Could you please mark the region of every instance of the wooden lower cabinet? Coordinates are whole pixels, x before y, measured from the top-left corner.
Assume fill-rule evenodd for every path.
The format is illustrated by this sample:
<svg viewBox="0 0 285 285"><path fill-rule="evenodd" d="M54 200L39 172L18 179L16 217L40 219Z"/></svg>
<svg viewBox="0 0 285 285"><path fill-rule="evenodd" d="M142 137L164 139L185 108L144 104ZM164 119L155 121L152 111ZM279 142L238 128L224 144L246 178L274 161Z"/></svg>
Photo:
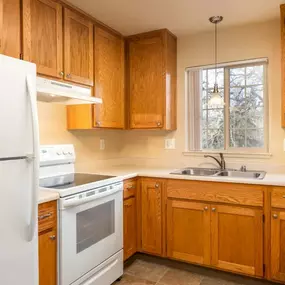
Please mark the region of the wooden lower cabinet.
<svg viewBox="0 0 285 285"><path fill-rule="evenodd" d="M131 256L135 253L136 253L137 247L136 249L137 236L136 231L137 233L136 224L136 201L135 197L132 197L125 200L124 201L124 260L128 259Z"/></svg>
<svg viewBox="0 0 285 285"><path fill-rule="evenodd" d="M167 257L194 263L210 265L210 214L209 205L202 203L193 202L178 200L168 200L167 205Z"/></svg>
<svg viewBox="0 0 285 285"><path fill-rule="evenodd" d="M242 207L218 205L211 205L211 265L219 269L228 270L234 272L260 277L263 277L263 211L258 209L246 208Z"/></svg>
<svg viewBox="0 0 285 285"><path fill-rule="evenodd" d="M42 285L56 285L57 275L57 266L56 261L57 247L56 234L56 230L50 230L52 231L47 231L39 234L39 284Z"/></svg>
<svg viewBox="0 0 285 285"><path fill-rule="evenodd" d="M141 193L140 197L141 209L141 250L144 252L157 255L162 255L162 192L163 182L150 179L143 179L141 183Z"/></svg>
<svg viewBox="0 0 285 285"><path fill-rule="evenodd" d="M38 227L39 229L38 239L39 253L39 285L57 285L57 202L55 201L44 203L39 205Z"/></svg>
<svg viewBox="0 0 285 285"><path fill-rule="evenodd" d="M278 281L285 282L285 210L281 211L277 210L272 210L271 227L271 278Z"/></svg>

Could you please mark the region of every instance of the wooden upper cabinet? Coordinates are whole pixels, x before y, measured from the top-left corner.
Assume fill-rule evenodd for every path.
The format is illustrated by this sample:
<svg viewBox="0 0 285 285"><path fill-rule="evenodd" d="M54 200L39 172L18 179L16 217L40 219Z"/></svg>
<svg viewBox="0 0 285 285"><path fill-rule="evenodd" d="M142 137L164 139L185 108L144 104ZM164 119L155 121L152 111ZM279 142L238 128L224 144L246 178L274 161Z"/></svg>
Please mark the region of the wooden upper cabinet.
<svg viewBox="0 0 285 285"><path fill-rule="evenodd" d="M180 200L175 200L169 199L167 202L167 257L194 263L210 265L210 205L199 203Z"/></svg>
<svg viewBox="0 0 285 285"><path fill-rule="evenodd" d="M211 205L211 244L212 250L211 259L211 264L217 268L247 275L263 277L263 211L258 209L243 208L233 206Z"/></svg>
<svg viewBox="0 0 285 285"><path fill-rule="evenodd" d="M136 198L132 197L125 200L124 201L124 260L128 259L131 256L135 253L136 253L136 246L137 238L136 231L137 233L136 224Z"/></svg>
<svg viewBox="0 0 285 285"><path fill-rule="evenodd" d="M280 14L281 22L280 20L281 26L281 64L282 68L281 71L282 93L281 112L282 113L281 120L281 124L284 129L285 127L285 4L284 4L280 6Z"/></svg>
<svg viewBox="0 0 285 285"><path fill-rule="evenodd" d="M37 64L37 72L44 75L59 78L63 78L63 48L62 44L63 40L62 35L63 26L62 17L62 6L57 2L50 0L23 0L23 33L24 43L23 41L24 52L23 50L25 60L30 61Z"/></svg>
<svg viewBox="0 0 285 285"><path fill-rule="evenodd" d="M78 14L66 8L64 10L64 79L70 81L77 83L86 85L93 86L94 81L93 76L93 69L94 65L93 60L93 23L85 17Z"/></svg>
<svg viewBox="0 0 285 285"><path fill-rule="evenodd" d="M162 183L152 180L144 179L141 183L141 194L140 198L141 206L141 247L142 251L158 255L162 255Z"/></svg>
<svg viewBox="0 0 285 285"><path fill-rule="evenodd" d="M8 56L16 58L20 58L21 54L21 39L20 30L21 22L20 24L21 15L20 4L20 0L0 0L0 53Z"/></svg>
<svg viewBox="0 0 285 285"><path fill-rule="evenodd" d="M103 104L94 105L94 127L111 128L116 128L121 129L125 127L125 107L124 78L124 42L123 38L114 35L107 31L97 27L95 29L95 96L102 98Z"/></svg>
<svg viewBox="0 0 285 285"><path fill-rule="evenodd" d="M272 211L271 226L271 278L278 281L285 282L285 211L280 211L274 210Z"/></svg>
<svg viewBox="0 0 285 285"><path fill-rule="evenodd" d="M176 38L166 30L161 30L128 37L127 42L128 84L130 105L129 124L131 129L160 129L171 130L176 129L176 42Z"/></svg>

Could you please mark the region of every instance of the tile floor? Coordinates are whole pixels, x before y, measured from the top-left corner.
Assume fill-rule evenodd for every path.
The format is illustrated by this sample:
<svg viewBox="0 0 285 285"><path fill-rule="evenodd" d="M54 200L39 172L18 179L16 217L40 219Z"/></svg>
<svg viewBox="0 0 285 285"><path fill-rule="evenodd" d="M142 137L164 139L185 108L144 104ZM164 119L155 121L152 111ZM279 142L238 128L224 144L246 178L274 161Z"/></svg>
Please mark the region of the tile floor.
<svg viewBox="0 0 285 285"><path fill-rule="evenodd" d="M273 283L267 282L217 271L183 263L166 260L143 255L135 255L125 266L124 275L121 281L113 283L116 285L264 285L275 284Z"/></svg>

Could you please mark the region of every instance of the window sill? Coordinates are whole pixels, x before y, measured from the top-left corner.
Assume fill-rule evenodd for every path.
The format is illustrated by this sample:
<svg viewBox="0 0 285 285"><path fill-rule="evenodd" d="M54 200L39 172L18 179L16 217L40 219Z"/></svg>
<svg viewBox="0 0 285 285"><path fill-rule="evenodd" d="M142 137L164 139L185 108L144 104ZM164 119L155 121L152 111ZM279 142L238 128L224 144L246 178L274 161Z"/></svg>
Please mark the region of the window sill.
<svg viewBox="0 0 285 285"><path fill-rule="evenodd" d="M232 158L244 158L263 159L269 159L273 156L272 155L271 153L256 153L252 152L252 153L243 152L239 152L221 151L184 151L183 154L185 156L194 156L201 157L205 155L213 155L217 154L222 153L227 157Z"/></svg>

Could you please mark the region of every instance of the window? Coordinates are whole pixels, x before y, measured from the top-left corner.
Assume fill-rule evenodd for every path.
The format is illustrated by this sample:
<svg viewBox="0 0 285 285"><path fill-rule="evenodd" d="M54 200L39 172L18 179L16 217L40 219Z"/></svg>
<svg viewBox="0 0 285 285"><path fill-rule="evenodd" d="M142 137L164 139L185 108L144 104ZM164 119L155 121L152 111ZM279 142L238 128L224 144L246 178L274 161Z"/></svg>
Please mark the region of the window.
<svg viewBox="0 0 285 285"><path fill-rule="evenodd" d="M215 151L217 150L251 152L268 152L267 139L267 91L266 87L267 67L267 60L263 59L224 64L218 65L217 74L217 80L221 94L225 102L225 106L213 107L209 106L208 104L215 81L215 70L214 66L192 68L186 69L188 107L187 122L189 127L188 138L188 150L197 151Z"/></svg>

